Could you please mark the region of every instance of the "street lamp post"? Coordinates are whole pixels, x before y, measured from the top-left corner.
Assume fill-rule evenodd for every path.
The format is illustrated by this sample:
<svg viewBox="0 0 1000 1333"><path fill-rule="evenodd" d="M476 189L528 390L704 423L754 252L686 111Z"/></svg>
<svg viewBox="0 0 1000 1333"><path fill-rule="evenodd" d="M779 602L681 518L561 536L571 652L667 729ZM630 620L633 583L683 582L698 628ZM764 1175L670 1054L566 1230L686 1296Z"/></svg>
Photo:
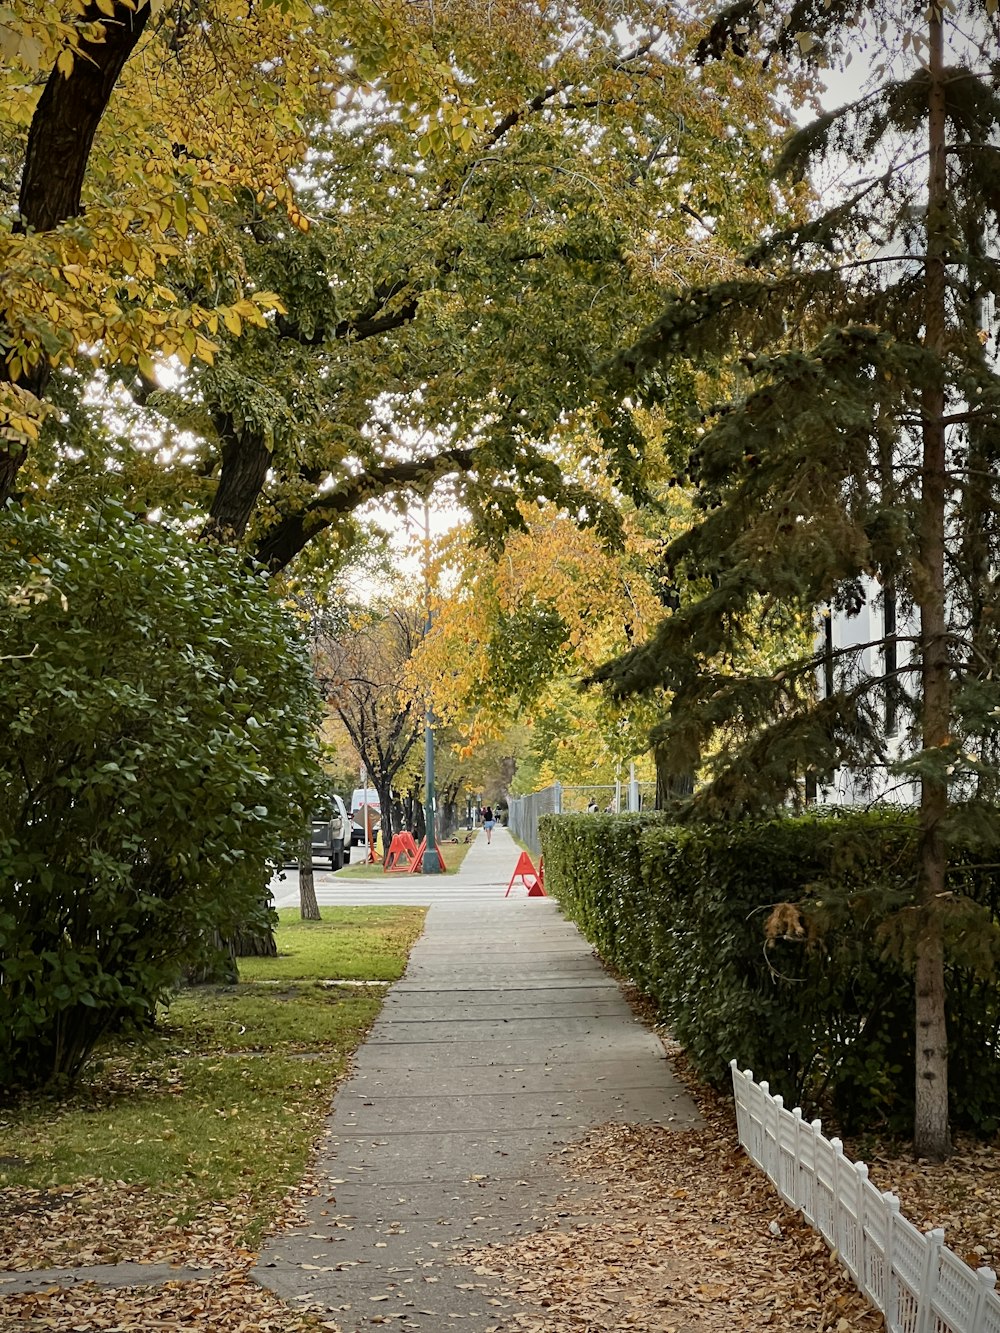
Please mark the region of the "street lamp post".
<svg viewBox="0 0 1000 1333"><path fill-rule="evenodd" d="M437 848L435 826L435 793L433 715L430 694L427 695L425 710L425 817L426 841L422 864L422 874L438 874L443 872ZM426 607L425 635L429 635L432 625L429 571L429 557L430 541L428 505L424 503L424 529L425 533L424 560Z"/></svg>

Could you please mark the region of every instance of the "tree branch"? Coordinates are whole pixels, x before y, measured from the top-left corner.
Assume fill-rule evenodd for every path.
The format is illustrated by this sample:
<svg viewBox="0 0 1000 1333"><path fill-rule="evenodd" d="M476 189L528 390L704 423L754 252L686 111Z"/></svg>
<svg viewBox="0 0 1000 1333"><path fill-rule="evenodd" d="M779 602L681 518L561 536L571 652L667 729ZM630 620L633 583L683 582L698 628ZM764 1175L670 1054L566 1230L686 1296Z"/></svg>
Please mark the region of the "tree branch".
<svg viewBox="0 0 1000 1333"><path fill-rule="evenodd" d="M80 16L81 24L101 23L106 37L103 42L81 41L68 76L52 69L36 106L29 129L15 231L50 231L80 212L83 181L98 126L124 66L138 42L151 13L147 2L136 11L115 0L113 14L107 17L92 0ZM12 493L26 454L24 445L6 442L0 450L0 507ZM52 372L48 357L41 356L36 364L18 380L19 386L42 398ZM10 383L9 363L0 357L0 383Z"/></svg>
<svg viewBox="0 0 1000 1333"><path fill-rule="evenodd" d="M254 551L255 559L273 573L283 570L312 538L324 530L339 516L352 512L363 503L404 487L419 484L425 488L450 473L469 471L476 455L473 449L456 447L431 456L393 462L350 478L340 490L317 497L295 513L284 515L261 536Z"/></svg>
<svg viewBox="0 0 1000 1333"><path fill-rule="evenodd" d="M342 320L331 328L321 326L308 335L304 334L294 320L282 314L276 318L276 328L281 337L293 339L306 346L318 346L330 340L348 340L356 342L394 330L412 321L418 313L418 294L412 294L396 310L385 310L388 303L405 289L407 283L397 282L376 290L373 300L366 311L350 318Z"/></svg>

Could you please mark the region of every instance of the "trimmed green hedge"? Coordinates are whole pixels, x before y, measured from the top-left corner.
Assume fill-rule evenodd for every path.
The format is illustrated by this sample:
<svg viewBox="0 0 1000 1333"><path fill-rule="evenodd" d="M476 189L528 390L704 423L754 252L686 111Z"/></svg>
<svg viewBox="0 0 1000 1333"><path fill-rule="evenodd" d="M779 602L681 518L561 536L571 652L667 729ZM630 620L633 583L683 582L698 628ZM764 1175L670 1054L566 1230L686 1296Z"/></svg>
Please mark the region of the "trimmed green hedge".
<svg viewBox="0 0 1000 1333"><path fill-rule="evenodd" d="M883 1125L903 1131L912 1123L914 1068L912 980L904 964L906 905L912 902L917 872L915 822L903 811L881 811L708 826L673 826L662 816L555 816L541 821L547 887L604 958L652 998L702 1077L721 1087L732 1056L792 1103L833 1112L847 1129ZM969 864L953 870L954 887L983 906L957 911L951 936L958 961L949 964L950 1082L954 1123L990 1133L1000 1125L1000 1002L990 964L997 952L1000 869Z"/></svg>

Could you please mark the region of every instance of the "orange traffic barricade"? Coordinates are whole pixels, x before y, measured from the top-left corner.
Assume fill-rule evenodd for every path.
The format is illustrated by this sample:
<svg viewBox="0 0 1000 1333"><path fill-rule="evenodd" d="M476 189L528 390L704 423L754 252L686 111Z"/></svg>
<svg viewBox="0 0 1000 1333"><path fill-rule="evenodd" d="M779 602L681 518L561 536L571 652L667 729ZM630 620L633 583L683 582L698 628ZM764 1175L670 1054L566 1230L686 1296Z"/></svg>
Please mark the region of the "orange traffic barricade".
<svg viewBox="0 0 1000 1333"><path fill-rule="evenodd" d="M521 852L504 897L508 896L516 880L520 879L527 890L527 896L532 897L547 896L543 884L542 871L536 869L527 852Z"/></svg>

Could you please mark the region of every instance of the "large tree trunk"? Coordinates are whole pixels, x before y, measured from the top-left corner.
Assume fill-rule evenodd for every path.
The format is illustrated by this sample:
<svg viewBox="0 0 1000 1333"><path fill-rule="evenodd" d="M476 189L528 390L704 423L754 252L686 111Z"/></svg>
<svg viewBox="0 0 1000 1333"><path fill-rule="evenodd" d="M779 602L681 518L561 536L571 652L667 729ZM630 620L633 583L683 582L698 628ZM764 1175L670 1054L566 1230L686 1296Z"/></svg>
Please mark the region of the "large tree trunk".
<svg viewBox="0 0 1000 1333"><path fill-rule="evenodd" d="M391 783L377 787L381 814L380 829L383 857L388 850L393 831L393 822L392 811L393 807Z"/></svg>
<svg viewBox="0 0 1000 1333"><path fill-rule="evenodd" d="M80 212L83 183L97 129L123 68L140 38L151 13L148 3L134 11L115 0L111 16L102 12L95 0L81 15L82 22L103 22L106 39L101 43L82 42L68 77L51 70L35 110L29 131L19 199L19 214L15 230L50 231ZM22 443L0 440L0 507L11 496L27 453ZM43 356L17 383L41 398L51 375L48 358ZM0 382L10 381L9 366L0 358Z"/></svg>
<svg viewBox="0 0 1000 1333"><path fill-rule="evenodd" d="M151 13L148 2L134 11L118 0L114 0L112 14L106 15L94 0L81 15L82 23L102 22L105 34L103 42L82 42L68 77L52 71L37 104L29 131L19 202L22 225L38 231L51 230L80 212L82 187L96 131L125 64L139 40Z"/></svg>
<svg viewBox="0 0 1000 1333"><path fill-rule="evenodd" d="M272 928L268 927L259 932L243 929L239 931L227 942L231 953L235 958L244 957L277 957L277 947Z"/></svg>
<svg viewBox="0 0 1000 1333"><path fill-rule="evenodd" d="M941 10L931 7L929 27L930 77L929 106L929 165L926 250L925 344L937 364L922 393L922 487L919 520L919 569L915 584L919 591L922 698L922 745L925 756L932 756L950 743L951 690L947 640L945 580L945 518L947 490L945 436L945 387L947 198L945 89L943 79L943 30ZM922 776L920 809L920 931L917 943L915 1015L916 1029L916 1099L914 1146L919 1157L942 1161L950 1151L943 933L941 919L948 855L941 828L948 810L948 784L942 765Z"/></svg>
<svg viewBox="0 0 1000 1333"><path fill-rule="evenodd" d="M189 967L185 973L185 979L188 985L233 985L238 983L239 977L234 941L224 938L216 931L213 935L212 943L215 951L197 966Z"/></svg>
<svg viewBox="0 0 1000 1333"><path fill-rule="evenodd" d="M201 535L203 539L214 539L223 543L236 544L243 539L251 516L265 482L273 455L260 432L237 430L232 416L226 415L216 421L222 445L220 476L207 521Z"/></svg>
<svg viewBox="0 0 1000 1333"><path fill-rule="evenodd" d="M312 844L311 827L304 832L300 845L299 866L300 916L302 920L320 921L320 912L315 893L314 870L312 859Z"/></svg>

